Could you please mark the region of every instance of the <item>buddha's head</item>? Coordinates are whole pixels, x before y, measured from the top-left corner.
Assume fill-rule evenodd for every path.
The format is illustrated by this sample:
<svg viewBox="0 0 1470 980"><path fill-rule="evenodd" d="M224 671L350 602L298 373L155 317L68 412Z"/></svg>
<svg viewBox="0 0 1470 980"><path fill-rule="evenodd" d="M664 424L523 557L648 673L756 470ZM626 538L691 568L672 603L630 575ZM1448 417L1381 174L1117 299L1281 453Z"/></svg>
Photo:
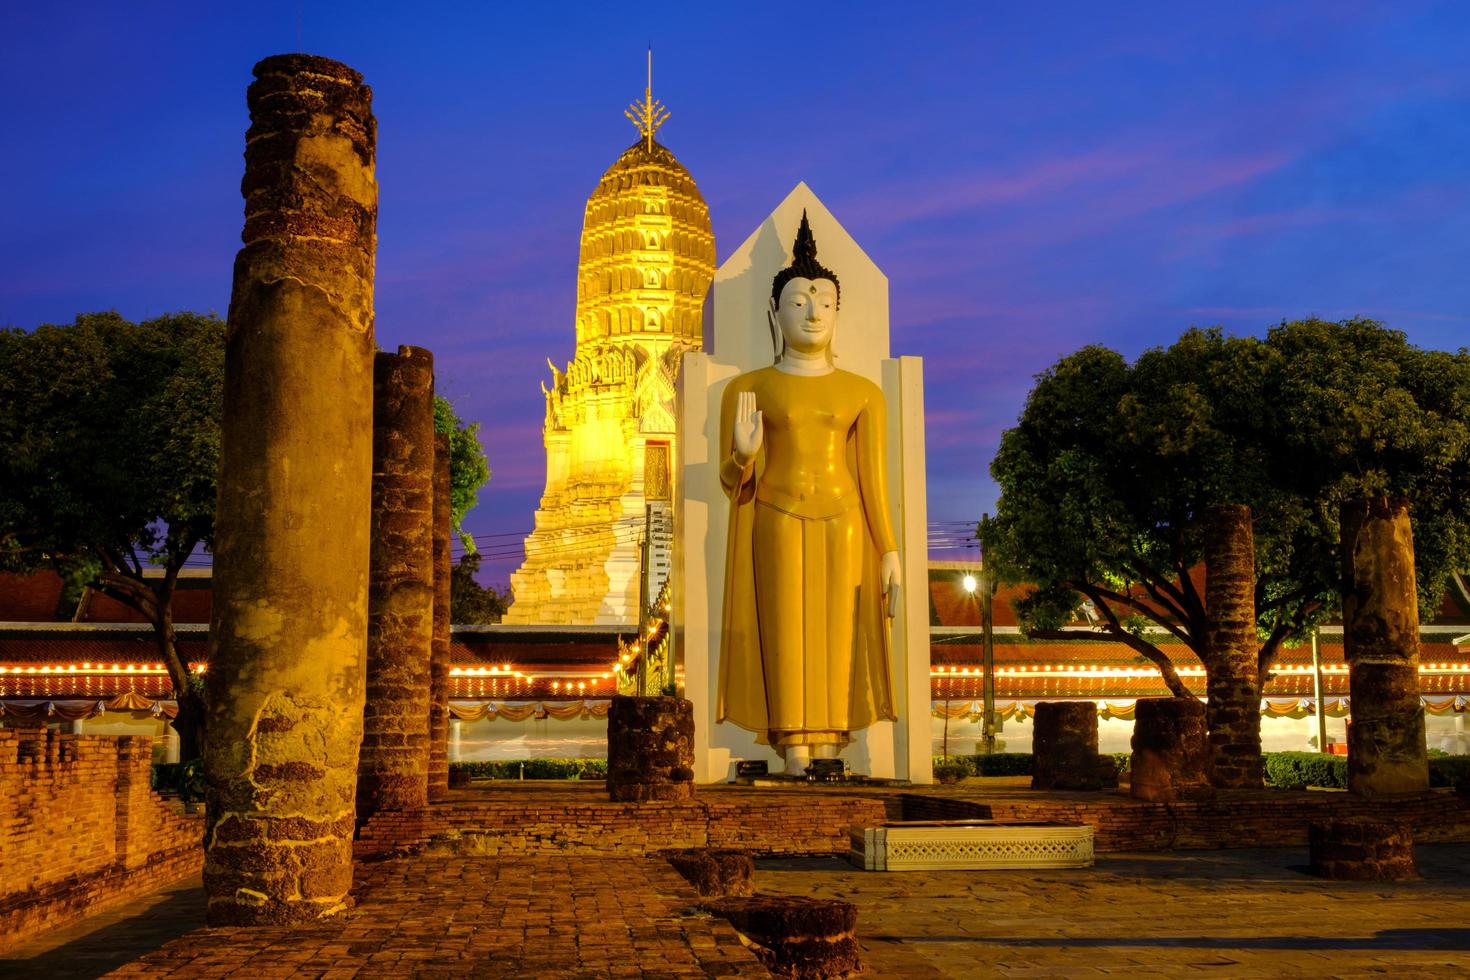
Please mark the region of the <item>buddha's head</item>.
<svg viewBox="0 0 1470 980"><path fill-rule="evenodd" d="M840 299L840 286L835 274L817 262L815 241L804 211L793 249L793 263L777 274L773 282L770 315L778 358L782 350L788 347L804 353L830 352Z"/></svg>

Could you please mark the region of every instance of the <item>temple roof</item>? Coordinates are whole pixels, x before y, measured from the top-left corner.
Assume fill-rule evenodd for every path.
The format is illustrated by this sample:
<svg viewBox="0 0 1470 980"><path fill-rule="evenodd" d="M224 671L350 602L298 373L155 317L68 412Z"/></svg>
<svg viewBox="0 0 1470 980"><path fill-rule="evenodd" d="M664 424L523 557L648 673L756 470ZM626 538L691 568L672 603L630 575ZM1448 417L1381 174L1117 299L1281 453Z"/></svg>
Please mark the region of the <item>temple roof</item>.
<svg viewBox="0 0 1470 980"><path fill-rule="evenodd" d="M623 151L602 176L593 197L622 188L647 184L660 184L666 182L668 176L686 181L695 195L699 196L692 176L667 147L654 140L651 147L641 138ZM620 178L627 178L625 182L615 183Z"/></svg>

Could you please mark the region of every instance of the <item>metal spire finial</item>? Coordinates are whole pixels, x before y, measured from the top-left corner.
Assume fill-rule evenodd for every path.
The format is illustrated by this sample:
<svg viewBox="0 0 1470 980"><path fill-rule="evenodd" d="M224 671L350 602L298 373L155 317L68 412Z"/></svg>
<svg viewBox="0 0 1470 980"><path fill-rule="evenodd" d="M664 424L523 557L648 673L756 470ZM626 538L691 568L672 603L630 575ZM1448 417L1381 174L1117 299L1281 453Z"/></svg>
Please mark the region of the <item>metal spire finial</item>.
<svg viewBox="0 0 1470 980"><path fill-rule="evenodd" d="M624 114L646 139L648 148L651 153L654 133L670 117L670 113L662 103L654 99L651 94L651 69L652 53L650 44L647 55L647 83L643 102L632 102Z"/></svg>

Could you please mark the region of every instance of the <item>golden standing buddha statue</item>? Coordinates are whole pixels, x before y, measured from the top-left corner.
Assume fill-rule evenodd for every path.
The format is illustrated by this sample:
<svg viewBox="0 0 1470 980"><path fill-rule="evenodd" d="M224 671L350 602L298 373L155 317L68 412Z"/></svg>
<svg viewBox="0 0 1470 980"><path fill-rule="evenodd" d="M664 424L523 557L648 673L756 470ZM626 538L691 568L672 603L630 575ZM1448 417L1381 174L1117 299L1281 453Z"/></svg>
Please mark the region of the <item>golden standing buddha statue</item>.
<svg viewBox="0 0 1470 980"><path fill-rule="evenodd" d="M717 718L751 730L784 754L788 774L804 771L812 755L834 757L857 731L883 719L897 720L893 703L888 620L897 604L902 574L887 501L885 462L886 412L882 390L869 379L834 368L831 349L840 297L838 277L817 262L815 241L804 212L789 265L773 281L770 316L778 348L777 364L736 376L723 392L720 431L727 440L719 475L731 502Z"/></svg>

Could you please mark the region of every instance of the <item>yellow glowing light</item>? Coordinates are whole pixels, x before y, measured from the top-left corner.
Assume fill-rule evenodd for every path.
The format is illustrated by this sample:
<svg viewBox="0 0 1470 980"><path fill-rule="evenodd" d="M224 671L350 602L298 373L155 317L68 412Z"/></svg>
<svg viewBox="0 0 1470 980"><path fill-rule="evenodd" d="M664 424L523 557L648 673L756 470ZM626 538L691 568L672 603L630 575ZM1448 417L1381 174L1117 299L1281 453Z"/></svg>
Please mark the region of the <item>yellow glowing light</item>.
<svg viewBox="0 0 1470 980"><path fill-rule="evenodd" d="M592 623L608 604L637 618L638 589L607 582L608 562L637 561L644 500L668 500L677 440L659 391L673 392L678 377L680 350L701 348L701 307L714 271L715 250L708 211L688 171L652 141L652 131L665 116L647 94L632 110L648 142L625 152L587 200L577 275L575 322L576 356L563 372L555 366L545 392L546 489L525 546L526 560L510 579L516 599L504 619L508 623L553 622ZM637 499L635 518L623 518L630 494Z"/></svg>
<svg viewBox="0 0 1470 980"><path fill-rule="evenodd" d="M963 577L963 586L967 593L973 594L977 588L977 582L975 576L968 574Z"/></svg>

